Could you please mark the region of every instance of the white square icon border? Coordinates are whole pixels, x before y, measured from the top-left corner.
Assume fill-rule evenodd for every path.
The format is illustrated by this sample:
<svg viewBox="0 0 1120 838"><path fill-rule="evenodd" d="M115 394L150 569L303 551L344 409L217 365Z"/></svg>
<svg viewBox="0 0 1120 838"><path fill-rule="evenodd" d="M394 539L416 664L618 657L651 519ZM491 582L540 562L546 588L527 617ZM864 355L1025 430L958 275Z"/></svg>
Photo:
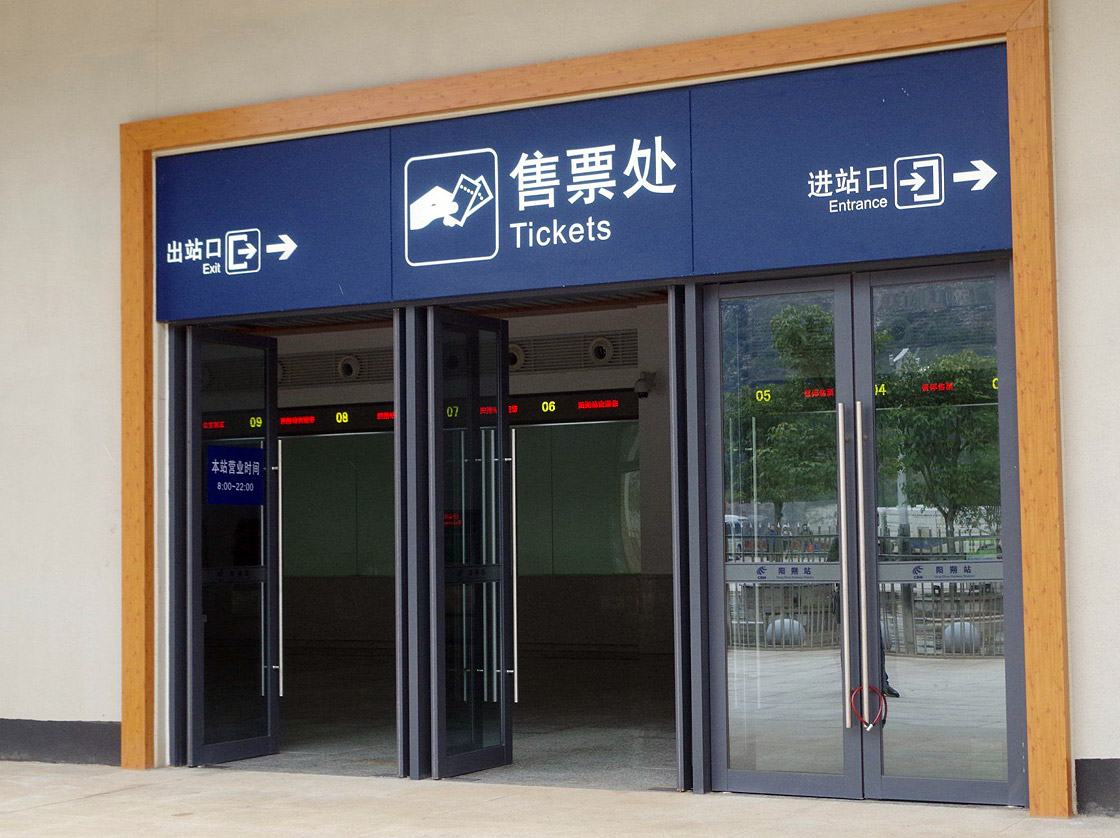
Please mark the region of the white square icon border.
<svg viewBox="0 0 1120 838"><path fill-rule="evenodd" d="M901 210L920 208L934 207L942 205L945 199L945 166L943 153L927 153L896 158L893 165L894 175L894 200L895 208ZM937 201L924 201L907 204L900 204L898 198L900 184L898 167L899 163L912 160L926 160L936 158L938 162L937 195Z"/></svg>
<svg viewBox="0 0 1120 838"><path fill-rule="evenodd" d="M261 268L261 232L259 228L248 228L237 230L227 231L224 235L223 269L225 274L233 276L259 272ZM256 234L256 252L254 256L256 263L256 268L231 269L230 250L230 236L242 234Z"/></svg>
<svg viewBox="0 0 1120 838"><path fill-rule="evenodd" d="M411 267L451 264L490 260L496 257L500 248L499 196L500 188L498 180L498 153L492 148L478 148L467 150L411 157L404 164L403 208L404 253L406 263ZM494 225L494 249L489 255L440 260L414 261L409 256L409 166L414 162L479 154L488 153L493 159L493 198L495 218Z"/></svg>

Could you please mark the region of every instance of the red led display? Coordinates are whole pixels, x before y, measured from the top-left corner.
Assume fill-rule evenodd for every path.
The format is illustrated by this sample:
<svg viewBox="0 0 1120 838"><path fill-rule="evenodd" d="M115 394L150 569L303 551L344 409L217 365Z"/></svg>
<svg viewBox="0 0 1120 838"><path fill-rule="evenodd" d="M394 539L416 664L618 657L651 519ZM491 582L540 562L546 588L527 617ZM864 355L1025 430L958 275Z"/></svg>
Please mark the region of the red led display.
<svg viewBox="0 0 1120 838"><path fill-rule="evenodd" d="M480 415L493 415L497 414L497 410L496 406L480 406L479 411ZM516 414L519 410L518 405L514 404L509 404L507 407L507 413L512 414Z"/></svg>
<svg viewBox="0 0 1120 838"><path fill-rule="evenodd" d="M202 424L203 429L209 430L220 429L224 429L226 425L225 420L213 420L211 421L204 421Z"/></svg>
<svg viewBox="0 0 1120 838"><path fill-rule="evenodd" d="M377 420L391 420L395 419L395 411L379 411L376 415Z"/></svg>
<svg viewBox="0 0 1120 838"><path fill-rule="evenodd" d="M590 410L615 409L619 407L619 401L616 399L601 399L599 400L578 401L577 406L577 410Z"/></svg>
<svg viewBox="0 0 1120 838"><path fill-rule="evenodd" d="M297 416L285 416L280 418L280 425L310 425L315 424L317 418L313 415L301 415Z"/></svg>
<svg viewBox="0 0 1120 838"><path fill-rule="evenodd" d="M953 391L953 382L937 382L935 383L923 383L921 388L923 392L946 391Z"/></svg>
<svg viewBox="0 0 1120 838"><path fill-rule="evenodd" d="M808 389L804 390L804 397L807 398L834 397L835 395L834 388L822 388L818 389Z"/></svg>
<svg viewBox="0 0 1120 838"><path fill-rule="evenodd" d="M445 512L444 517L444 526L462 526L462 520L460 514L456 512Z"/></svg>

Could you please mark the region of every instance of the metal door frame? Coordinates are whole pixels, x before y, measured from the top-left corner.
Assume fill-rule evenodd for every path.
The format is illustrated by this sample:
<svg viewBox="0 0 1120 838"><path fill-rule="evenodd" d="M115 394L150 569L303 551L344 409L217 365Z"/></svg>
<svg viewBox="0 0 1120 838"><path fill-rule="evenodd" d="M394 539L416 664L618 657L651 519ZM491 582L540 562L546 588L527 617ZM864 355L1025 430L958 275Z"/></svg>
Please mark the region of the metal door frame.
<svg viewBox="0 0 1120 838"><path fill-rule="evenodd" d="M511 437L508 416L508 324L503 320L483 317L440 307L429 307L427 329L429 493L428 507L430 576L431 708L431 777L438 779L509 764L512 760L513 737L512 722L513 688L513 602L511 488L512 484ZM485 331L496 333L498 340L495 375L498 383L495 449L494 456L500 466L498 521L499 576L502 618L500 622L502 660L499 665L501 690L500 720L503 741L477 750L453 755L447 753L445 594L445 569L443 508L444 470L442 344L444 327L448 324L477 333ZM468 412L467 440L472 439L471 427L477 425L478 417ZM473 386L477 388L478 373L475 369Z"/></svg>
<svg viewBox="0 0 1120 838"><path fill-rule="evenodd" d="M187 558L186 567L187 702L187 764L193 766L223 762L276 753L278 749L280 717L279 702L279 574L278 551L279 539L277 367L276 340L271 338L199 327L188 327L186 343L186 388L185 473L188 514L186 529ZM264 587L263 621L265 682L267 697L267 735L259 737L205 744L203 631L201 554L202 544L202 499L205 488L200 446L204 445L200 399L203 377L199 350L203 343L251 347L265 351L265 434L264 473L265 485L263 556L261 580Z"/></svg>
<svg viewBox="0 0 1120 838"><path fill-rule="evenodd" d="M707 471L700 484L706 495L707 546L699 560L707 565L707 660L693 676L710 678L708 703L712 789L798 795L1026 806L1027 800L1025 661L1023 645L1022 566L1019 498L1013 292L1007 260L856 272L829 276L712 285L704 287L704 395L703 444ZM874 503L866 504L858 521L855 430L856 403L864 405L864 496L875 499L874 426L873 380L871 291L873 287L986 278L996 281L997 369L1004 398L999 399L1000 469L1003 518L1005 666L1008 782L882 776L882 727L864 733L857 722L846 732L844 775L821 775L778 772L734 772L727 768L727 737L723 531L721 342L719 304L724 299L835 289L836 402L844 404L846 435L849 556L856 557L859 538L872 557L875 553ZM855 628L846 658L852 686L860 684L860 645L867 650L868 682L875 685L880 677L878 632L871 632L860 644L859 601L878 606L877 561L868 560L863 590L859 584L858 561L849 561L849 619ZM698 605L695 589L691 605Z"/></svg>
<svg viewBox="0 0 1120 838"><path fill-rule="evenodd" d="M711 756L712 786L714 790L856 799L863 795L862 770L862 742L858 723L851 724L851 716L841 683L837 684L837 734L842 737L844 770L836 775L791 772L737 771L728 768L728 740L725 599L722 428L722 370L720 302L727 299L832 291L833 295L835 387L837 405L845 414L847 463L854 463L854 436L851 422L854 387L852 356L851 285L850 273L800 279L763 281L710 286L704 289L705 339L705 396L708 418L704 452L707 464L708 622L710 654ZM858 659L850 650L843 650L843 660L853 685L858 680ZM853 500L856 483L850 467L840 490ZM848 621L854 626L858 617L857 596L848 596ZM854 595L856 589L856 564L848 562L848 578L843 582ZM855 526L848 526L847 555L855 556ZM848 502L849 516L855 504Z"/></svg>
<svg viewBox="0 0 1120 838"><path fill-rule="evenodd" d="M864 765L866 798L1027 806L1025 663L1023 642L1022 567L1019 496L1013 295L1008 261L996 261L855 273L852 280L855 331L856 398L865 409L865 496L871 498L859 527L869 557L876 556L875 496L876 490L874 385L872 288L991 278L995 281L997 369L1002 397L998 402L1000 454L1000 488L1002 511L1001 543L1003 551L1005 674L1008 778L1006 782L936 778L889 777L882 774L882 728L878 727L866 735ZM867 632L869 683L880 684L880 637L878 632ZM878 563L873 557L867 561L866 588L860 593L878 614Z"/></svg>

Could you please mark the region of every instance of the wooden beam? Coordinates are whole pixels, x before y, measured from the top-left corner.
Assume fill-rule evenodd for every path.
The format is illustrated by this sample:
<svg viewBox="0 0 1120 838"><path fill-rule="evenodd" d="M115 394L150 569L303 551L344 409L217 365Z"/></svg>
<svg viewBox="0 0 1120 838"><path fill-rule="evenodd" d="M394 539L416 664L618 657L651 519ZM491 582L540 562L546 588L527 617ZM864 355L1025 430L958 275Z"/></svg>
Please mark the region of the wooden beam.
<svg viewBox="0 0 1120 838"><path fill-rule="evenodd" d="M1023 596L1030 811L1035 815L1067 817L1072 813L1068 664L1063 517L1052 146L1049 71L1049 42L1046 0L1035 0L1007 36L1010 131L1019 467L1023 568Z"/></svg>
<svg viewBox="0 0 1120 838"><path fill-rule="evenodd" d="M151 152L133 141L128 126L122 126L120 143L122 235L121 240L121 488L122 667L121 746L122 768L148 768L154 764L155 611L154 606L154 529L153 304Z"/></svg>

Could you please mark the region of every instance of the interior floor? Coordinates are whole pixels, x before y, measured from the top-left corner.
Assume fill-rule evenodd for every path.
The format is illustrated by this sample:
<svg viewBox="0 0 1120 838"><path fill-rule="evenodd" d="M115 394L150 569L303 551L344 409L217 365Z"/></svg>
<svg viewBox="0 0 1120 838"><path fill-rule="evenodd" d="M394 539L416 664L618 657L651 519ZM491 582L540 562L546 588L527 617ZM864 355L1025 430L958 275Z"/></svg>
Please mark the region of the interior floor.
<svg viewBox="0 0 1120 838"><path fill-rule="evenodd" d="M644 655L631 658L522 658L520 662L519 701L514 708L514 756L512 764L456 778L461 781L624 790L676 789L672 657L661 655Z"/></svg>
<svg viewBox="0 0 1120 838"><path fill-rule="evenodd" d="M220 767L244 770L355 776L397 776L395 668L393 655L345 655L302 652L287 655L285 662L285 695L281 699L281 745L278 754L226 763Z"/></svg>
<svg viewBox="0 0 1120 838"><path fill-rule="evenodd" d="M514 706L514 764L455 778L459 781L630 790L676 788L672 660L662 654L624 658L534 657L520 660L519 703ZM394 670L392 657L300 655L287 660L281 753L224 764L228 769L357 776L393 776L397 773Z"/></svg>

